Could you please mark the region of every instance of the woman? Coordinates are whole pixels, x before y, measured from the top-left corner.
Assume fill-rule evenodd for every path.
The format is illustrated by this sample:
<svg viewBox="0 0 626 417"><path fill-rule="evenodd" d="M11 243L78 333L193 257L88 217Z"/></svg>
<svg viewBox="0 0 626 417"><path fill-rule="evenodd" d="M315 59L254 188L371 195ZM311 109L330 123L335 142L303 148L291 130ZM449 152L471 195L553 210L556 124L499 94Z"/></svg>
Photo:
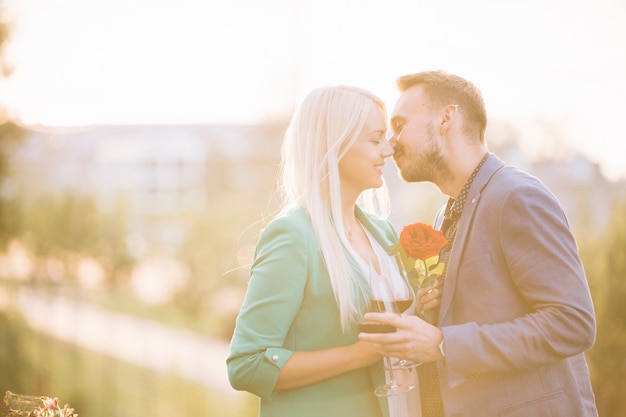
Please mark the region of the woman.
<svg viewBox="0 0 626 417"><path fill-rule="evenodd" d="M230 381L235 389L248 391L260 397L260 416L334 417L341 416L379 417L388 415L386 400L375 397L374 387L385 383L381 358L369 344L357 341L358 323L366 309L368 286L366 271L370 263L379 271L379 256L386 256L385 250L397 240L397 233L391 223L365 211L357 202L370 209L377 206L384 215L387 200L382 176L385 159L394 152L386 138L387 127L385 107L380 99L368 92L354 87L339 86L316 89L309 94L295 113L284 137L280 188L284 204L279 215L263 230L258 242L246 297L238 317L227 362Z"/></svg>

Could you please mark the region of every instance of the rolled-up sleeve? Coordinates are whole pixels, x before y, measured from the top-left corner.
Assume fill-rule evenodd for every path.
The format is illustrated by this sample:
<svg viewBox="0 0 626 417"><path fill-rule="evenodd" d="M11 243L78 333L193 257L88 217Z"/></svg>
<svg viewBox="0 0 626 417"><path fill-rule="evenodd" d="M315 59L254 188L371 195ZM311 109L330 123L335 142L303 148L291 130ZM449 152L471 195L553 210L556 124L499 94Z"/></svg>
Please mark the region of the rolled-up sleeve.
<svg viewBox="0 0 626 417"><path fill-rule="evenodd" d="M269 398L272 394L278 377L284 365L294 353L288 347L294 344L286 339L300 308L307 281L308 250L305 237L306 233L298 229L298 223L288 218L280 218L269 224L260 237L251 271L251 276L244 302L238 316L227 361L229 379L233 388L250 392L262 398Z"/></svg>

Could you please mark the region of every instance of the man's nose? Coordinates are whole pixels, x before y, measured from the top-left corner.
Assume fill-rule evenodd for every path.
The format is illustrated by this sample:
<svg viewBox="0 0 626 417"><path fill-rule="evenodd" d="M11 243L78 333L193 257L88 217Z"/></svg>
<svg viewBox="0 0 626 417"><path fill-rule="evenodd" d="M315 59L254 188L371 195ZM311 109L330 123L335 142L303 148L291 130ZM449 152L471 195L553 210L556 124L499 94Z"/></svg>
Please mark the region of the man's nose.
<svg viewBox="0 0 626 417"><path fill-rule="evenodd" d="M398 135L395 133L391 131L390 130L387 134L387 139L392 148L395 148L397 144L398 140Z"/></svg>

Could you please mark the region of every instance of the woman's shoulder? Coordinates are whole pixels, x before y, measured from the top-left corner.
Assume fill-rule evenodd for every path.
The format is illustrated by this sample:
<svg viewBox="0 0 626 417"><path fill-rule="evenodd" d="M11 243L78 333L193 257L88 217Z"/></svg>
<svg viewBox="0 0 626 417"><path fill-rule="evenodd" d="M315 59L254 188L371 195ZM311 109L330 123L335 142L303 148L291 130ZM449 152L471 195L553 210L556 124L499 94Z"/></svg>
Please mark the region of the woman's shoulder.
<svg viewBox="0 0 626 417"><path fill-rule="evenodd" d="M273 218L265 227L262 232L262 236L279 234L298 235L305 236L309 234L313 234L313 230L310 219L307 212L302 208L295 208L280 214Z"/></svg>
<svg viewBox="0 0 626 417"><path fill-rule="evenodd" d="M279 214L275 217L267 224L266 228L273 227L294 227L301 228L312 225L307 212L303 207L297 207L299 208L294 208Z"/></svg>

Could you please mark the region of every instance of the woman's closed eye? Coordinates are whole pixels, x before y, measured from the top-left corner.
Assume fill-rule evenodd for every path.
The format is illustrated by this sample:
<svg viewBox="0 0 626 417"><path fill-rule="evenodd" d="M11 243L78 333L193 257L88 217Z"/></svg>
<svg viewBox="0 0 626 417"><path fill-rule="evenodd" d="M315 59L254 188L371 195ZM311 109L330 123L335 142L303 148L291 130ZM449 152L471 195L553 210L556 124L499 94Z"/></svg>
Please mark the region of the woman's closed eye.
<svg viewBox="0 0 626 417"><path fill-rule="evenodd" d="M370 137L370 142L375 144L378 145L386 141L385 132L374 132Z"/></svg>

